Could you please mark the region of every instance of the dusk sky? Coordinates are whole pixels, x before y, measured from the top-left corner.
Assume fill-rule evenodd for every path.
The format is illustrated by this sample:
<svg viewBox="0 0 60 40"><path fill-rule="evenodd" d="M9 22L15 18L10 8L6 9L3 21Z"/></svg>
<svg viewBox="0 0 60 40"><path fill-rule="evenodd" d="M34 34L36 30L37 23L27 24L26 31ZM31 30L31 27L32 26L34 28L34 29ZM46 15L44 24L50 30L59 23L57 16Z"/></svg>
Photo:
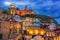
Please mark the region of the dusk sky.
<svg viewBox="0 0 60 40"><path fill-rule="evenodd" d="M29 9L30 9L34 10L36 14L43 14L49 16L55 17L55 19L60 25L60 0L0 0L0 7L5 8L9 8L10 6L10 4L14 3L16 7L18 7L20 9L24 9L25 5L27 5Z"/></svg>

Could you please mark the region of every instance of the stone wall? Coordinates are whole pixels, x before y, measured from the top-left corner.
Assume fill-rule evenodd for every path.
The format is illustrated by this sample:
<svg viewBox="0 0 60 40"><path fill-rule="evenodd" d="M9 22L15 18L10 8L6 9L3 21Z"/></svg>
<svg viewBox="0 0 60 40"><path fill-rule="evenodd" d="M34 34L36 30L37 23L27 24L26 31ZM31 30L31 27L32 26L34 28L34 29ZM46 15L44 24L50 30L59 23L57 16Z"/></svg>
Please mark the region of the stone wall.
<svg viewBox="0 0 60 40"><path fill-rule="evenodd" d="M5 40L9 39L8 38L9 30L10 22L8 22L4 21L6 22L1 22L1 32L3 35L2 39Z"/></svg>

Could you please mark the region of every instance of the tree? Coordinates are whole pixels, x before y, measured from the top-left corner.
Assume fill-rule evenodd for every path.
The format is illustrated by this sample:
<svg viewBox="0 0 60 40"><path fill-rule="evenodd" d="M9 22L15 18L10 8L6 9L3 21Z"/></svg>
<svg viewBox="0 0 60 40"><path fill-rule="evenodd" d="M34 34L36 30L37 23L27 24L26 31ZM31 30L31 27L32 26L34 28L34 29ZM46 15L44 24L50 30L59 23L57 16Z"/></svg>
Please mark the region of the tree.
<svg viewBox="0 0 60 40"><path fill-rule="evenodd" d="M2 12L5 14L8 14L8 11L4 9L3 10Z"/></svg>
<svg viewBox="0 0 60 40"><path fill-rule="evenodd" d="M18 10L19 10L19 8L15 8Z"/></svg>

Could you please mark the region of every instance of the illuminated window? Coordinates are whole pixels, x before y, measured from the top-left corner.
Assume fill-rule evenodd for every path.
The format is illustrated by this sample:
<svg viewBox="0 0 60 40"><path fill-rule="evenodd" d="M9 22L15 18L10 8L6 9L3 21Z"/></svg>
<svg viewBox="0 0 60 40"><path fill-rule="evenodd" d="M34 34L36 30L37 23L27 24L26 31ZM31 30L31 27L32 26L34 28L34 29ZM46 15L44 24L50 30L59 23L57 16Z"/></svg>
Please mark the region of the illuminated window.
<svg viewBox="0 0 60 40"><path fill-rule="evenodd" d="M15 11L13 11L13 16L15 13Z"/></svg>
<svg viewBox="0 0 60 40"><path fill-rule="evenodd" d="M52 36L55 36L55 34L56 33L52 32Z"/></svg>
<svg viewBox="0 0 60 40"><path fill-rule="evenodd" d="M16 25L17 28L20 28L20 24L18 22Z"/></svg>
<svg viewBox="0 0 60 40"><path fill-rule="evenodd" d="M31 29L29 33L30 34L34 35L33 34L33 31Z"/></svg>
<svg viewBox="0 0 60 40"><path fill-rule="evenodd" d="M57 37L57 40L59 40L59 37Z"/></svg>
<svg viewBox="0 0 60 40"><path fill-rule="evenodd" d="M26 23L27 22L23 22L24 26Z"/></svg>
<svg viewBox="0 0 60 40"><path fill-rule="evenodd" d="M59 35L59 40L60 40L60 36Z"/></svg>
<svg viewBox="0 0 60 40"><path fill-rule="evenodd" d="M32 11L31 14L34 14L34 11Z"/></svg>
<svg viewBox="0 0 60 40"><path fill-rule="evenodd" d="M59 40L59 38L58 37L54 37L54 40Z"/></svg>
<svg viewBox="0 0 60 40"><path fill-rule="evenodd" d="M49 36L49 33L47 31L47 36Z"/></svg>
<svg viewBox="0 0 60 40"><path fill-rule="evenodd" d="M13 32L12 30L13 28L13 24L10 24L9 32L10 34L9 33L10 37Z"/></svg>
<svg viewBox="0 0 60 40"><path fill-rule="evenodd" d="M54 40L56 40L56 37L54 37Z"/></svg>
<svg viewBox="0 0 60 40"><path fill-rule="evenodd" d="M44 30L41 30L40 33L40 35L44 35Z"/></svg>
<svg viewBox="0 0 60 40"><path fill-rule="evenodd" d="M35 34L38 34L38 30L35 30Z"/></svg>
<svg viewBox="0 0 60 40"><path fill-rule="evenodd" d="M10 29L14 28L13 27L13 24L10 24Z"/></svg>
<svg viewBox="0 0 60 40"><path fill-rule="evenodd" d="M52 36L52 33L50 31L49 36Z"/></svg>
<svg viewBox="0 0 60 40"><path fill-rule="evenodd" d="M11 14L14 14L12 13L14 12L10 11Z"/></svg>

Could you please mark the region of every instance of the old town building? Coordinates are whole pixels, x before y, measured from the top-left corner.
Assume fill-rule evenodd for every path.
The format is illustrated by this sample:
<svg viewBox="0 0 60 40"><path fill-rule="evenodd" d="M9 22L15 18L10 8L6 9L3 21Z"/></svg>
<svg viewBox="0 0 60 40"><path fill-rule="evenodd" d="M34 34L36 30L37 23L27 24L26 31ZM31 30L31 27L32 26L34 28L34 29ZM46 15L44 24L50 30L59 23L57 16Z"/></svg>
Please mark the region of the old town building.
<svg viewBox="0 0 60 40"><path fill-rule="evenodd" d="M34 14L36 13L32 10L29 10L27 6L26 5L24 10L17 10L14 4L11 4L11 6L8 11L9 14L3 14L5 13L0 14L0 39L3 40L10 40L8 39L12 40L10 39L16 40L20 40L18 39L22 40L24 36L25 39L23 40L27 39L25 40L31 40L29 39L33 40L31 39L38 40L60 40L60 35L56 35L59 34L60 32L59 33L60 29L58 29L57 30L56 25L53 19L51 19L50 17L49 22L45 20L41 20L38 15L38 18L36 15L36 18ZM41 21L42 21L42 22L41 23Z"/></svg>

